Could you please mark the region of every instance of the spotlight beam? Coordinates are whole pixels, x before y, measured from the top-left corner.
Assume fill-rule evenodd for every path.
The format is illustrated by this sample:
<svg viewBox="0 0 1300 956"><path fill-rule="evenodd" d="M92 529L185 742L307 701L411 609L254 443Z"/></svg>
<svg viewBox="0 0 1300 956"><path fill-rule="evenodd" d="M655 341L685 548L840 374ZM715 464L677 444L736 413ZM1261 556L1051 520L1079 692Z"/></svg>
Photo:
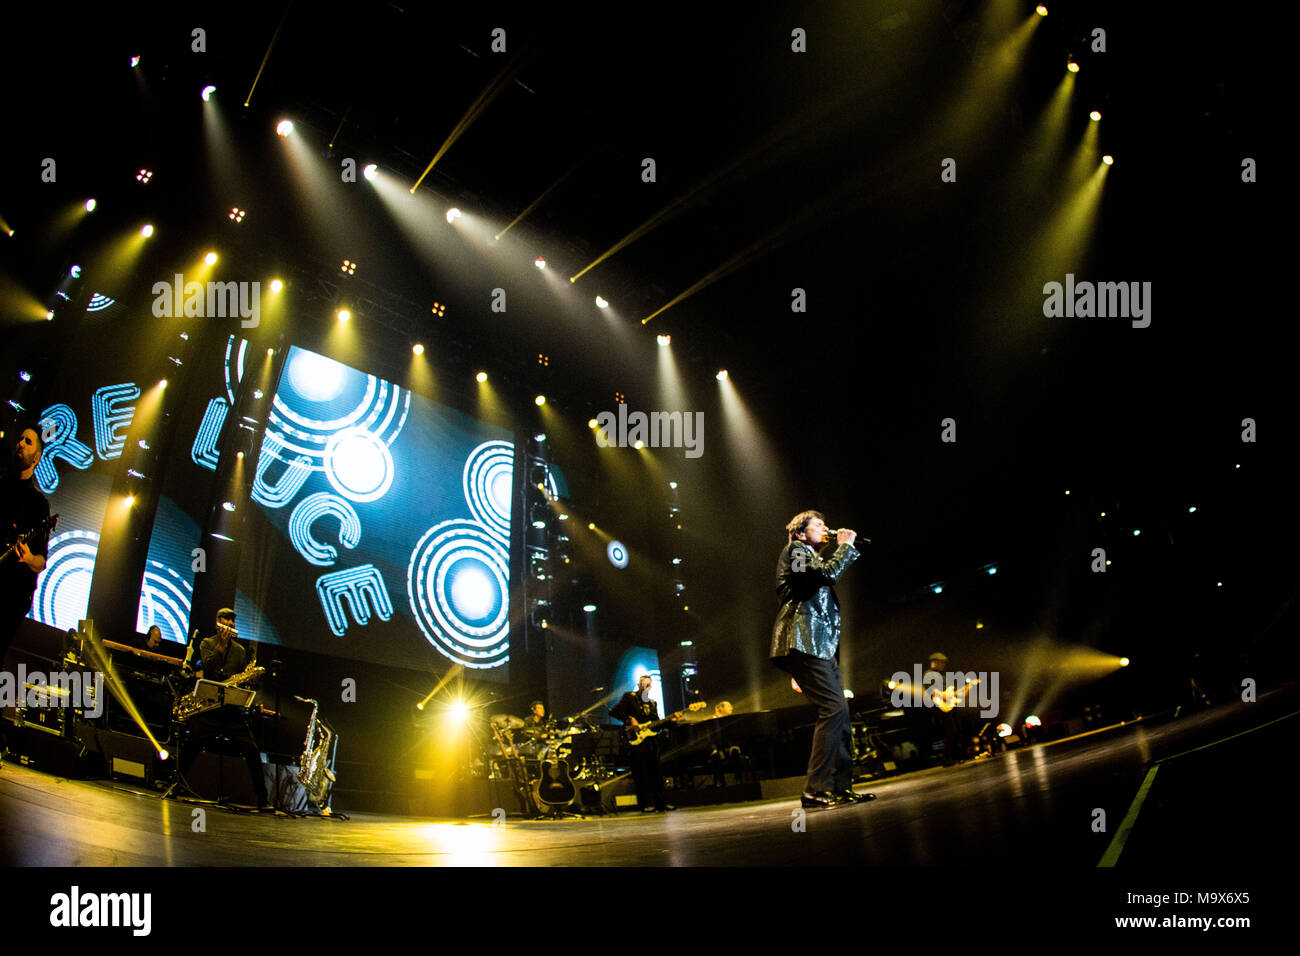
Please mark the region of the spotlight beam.
<svg viewBox="0 0 1300 956"><path fill-rule="evenodd" d="M506 87L523 66L529 55L526 50L513 61L507 64L477 97L437 151L426 168L410 189L411 194L415 193L424 179L437 163L464 132L487 108Z"/></svg>
<svg viewBox="0 0 1300 956"><path fill-rule="evenodd" d="M525 218L538 206L564 181L577 169L580 164L576 162L572 167L549 186L535 199L513 220L494 237L497 241L515 225Z"/></svg>
<svg viewBox="0 0 1300 956"><path fill-rule="evenodd" d="M250 104L253 93L268 61L275 44L286 21L294 0L290 0L272 38L257 72L244 105L247 109Z"/></svg>

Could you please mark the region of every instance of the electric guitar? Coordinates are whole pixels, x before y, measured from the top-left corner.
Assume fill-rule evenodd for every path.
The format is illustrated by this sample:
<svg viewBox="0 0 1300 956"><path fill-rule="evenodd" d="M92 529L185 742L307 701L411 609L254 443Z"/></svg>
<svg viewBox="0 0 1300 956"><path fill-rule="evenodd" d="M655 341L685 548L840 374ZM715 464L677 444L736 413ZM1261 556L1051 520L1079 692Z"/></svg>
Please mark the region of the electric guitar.
<svg viewBox="0 0 1300 956"><path fill-rule="evenodd" d="M974 679L964 684L959 690L949 687L942 691L934 691L932 697L935 707L943 713L948 713L952 711L960 700L964 699L980 680Z"/></svg>
<svg viewBox="0 0 1300 956"><path fill-rule="evenodd" d="M19 542L25 545L29 539L43 531L53 531L57 525L59 514L54 514L42 519L28 532L16 536L12 543L8 545L0 555L0 565L12 555L16 555Z"/></svg>
<svg viewBox="0 0 1300 956"><path fill-rule="evenodd" d="M636 747L650 737L656 736L662 728L677 721L687 712L699 711L708 705L705 701L698 701L688 706L685 711L680 711L662 719L639 724L634 727L630 725L624 728L624 733L629 746Z"/></svg>

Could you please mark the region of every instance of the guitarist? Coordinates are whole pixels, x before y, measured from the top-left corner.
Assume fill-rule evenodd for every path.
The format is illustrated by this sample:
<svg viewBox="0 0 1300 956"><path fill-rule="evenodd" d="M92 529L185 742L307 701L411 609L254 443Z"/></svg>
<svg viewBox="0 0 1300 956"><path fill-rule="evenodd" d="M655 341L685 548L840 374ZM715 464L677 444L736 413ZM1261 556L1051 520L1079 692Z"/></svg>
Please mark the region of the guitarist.
<svg viewBox="0 0 1300 956"><path fill-rule="evenodd" d="M7 548L17 536L31 532L49 518L49 503L33 482L33 475L43 453L43 443L37 428L26 427L21 429L12 458L12 472L0 482L0 548ZM48 542L48 528L32 533L25 543L18 543L13 554L0 563L0 667L23 619L31 609L37 577L45 568Z"/></svg>
<svg viewBox="0 0 1300 956"><path fill-rule="evenodd" d="M630 761L640 810L644 813L672 811L677 808L666 802L663 786L663 776L660 768L658 736L653 736L630 748ZM625 693L620 700L609 712L614 717L623 722L626 727L634 728L659 719L657 704L651 697L652 678L647 673L639 677L637 690Z"/></svg>

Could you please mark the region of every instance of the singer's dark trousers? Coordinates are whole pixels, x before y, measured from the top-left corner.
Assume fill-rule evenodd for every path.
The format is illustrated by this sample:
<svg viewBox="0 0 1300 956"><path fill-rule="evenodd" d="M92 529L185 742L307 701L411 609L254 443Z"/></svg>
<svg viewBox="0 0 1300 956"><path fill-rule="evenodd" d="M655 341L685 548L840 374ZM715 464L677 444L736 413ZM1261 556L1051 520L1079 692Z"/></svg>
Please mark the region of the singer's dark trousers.
<svg viewBox="0 0 1300 956"><path fill-rule="evenodd" d="M811 793L826 791L834 793L850 789L852 784L851 725L849 708L844 697L840 670L835 660L818 658L793 650L789 655L772 659L774 664L793 676L805 696L817 709L817 722L814 731L805 790Z"/></svg>

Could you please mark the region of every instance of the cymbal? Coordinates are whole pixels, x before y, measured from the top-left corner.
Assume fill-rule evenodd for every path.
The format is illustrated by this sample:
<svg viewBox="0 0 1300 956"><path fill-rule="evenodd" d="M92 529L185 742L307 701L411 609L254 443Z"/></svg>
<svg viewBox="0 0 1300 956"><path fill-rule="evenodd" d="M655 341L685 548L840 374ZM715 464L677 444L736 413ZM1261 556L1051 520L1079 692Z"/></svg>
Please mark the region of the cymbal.
<svg viewBox="0 0 1300 956"><path fill-rule="evenodd" d="M524 721L520 718L511 715L503 714L499 714L491 716L490 721L491 725L499 729L505 729L516 730L524 727Z"/></svg>

